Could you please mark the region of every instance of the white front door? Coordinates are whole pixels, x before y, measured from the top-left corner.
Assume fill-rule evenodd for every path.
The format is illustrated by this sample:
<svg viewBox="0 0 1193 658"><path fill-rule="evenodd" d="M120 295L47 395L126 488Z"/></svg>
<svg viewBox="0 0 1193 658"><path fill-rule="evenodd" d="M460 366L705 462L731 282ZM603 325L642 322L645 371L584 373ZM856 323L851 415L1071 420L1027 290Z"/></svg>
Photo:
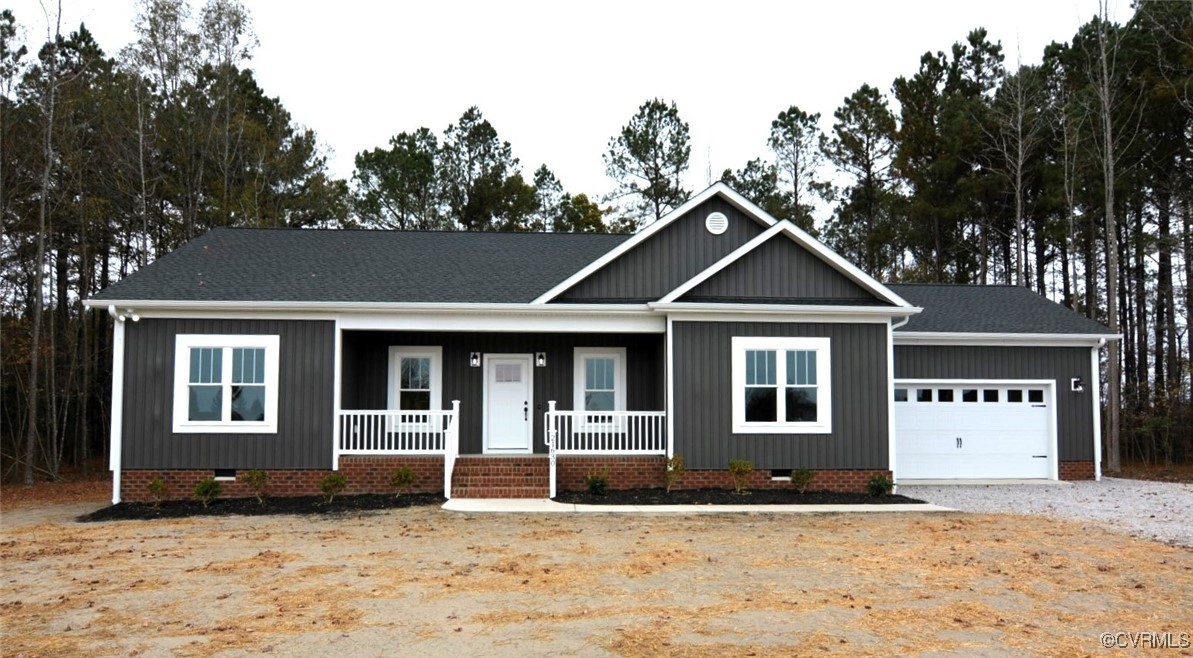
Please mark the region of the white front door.
<svg viewBox="0 0 1193 658"><path fill-rule="evenodd" d="M484 444L486 453L532 453L533 406L532 393L533 355L484 355Z"/></svg>

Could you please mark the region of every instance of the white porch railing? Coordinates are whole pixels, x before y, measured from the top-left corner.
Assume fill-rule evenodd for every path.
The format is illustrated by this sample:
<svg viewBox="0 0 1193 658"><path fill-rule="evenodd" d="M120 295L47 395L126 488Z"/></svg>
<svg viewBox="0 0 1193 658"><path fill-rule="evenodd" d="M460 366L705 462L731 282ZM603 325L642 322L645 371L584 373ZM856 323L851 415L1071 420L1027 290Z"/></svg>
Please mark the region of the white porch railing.
<svg viewBox="0 0 1193 658"><path fill-rule="evenodd" d="M667 446L666 427L666 411L616 411L600 412L578 411L560 411L555 409L556 401L549 401L545 419L546 443L549 449L550 497L554 498L556 494L556 455L665 455Z"/></svg>
<svg viewBox="0 0 1193 658"><path fill-rule="evenodd" d="M451 410L409 411L375 410L345 411L339 412L340 434L335 459L336 465L340 455L444 455L444 496L451 498L451 479L459 449L459 436L458 425L460 401L454 400Z"/></svg>

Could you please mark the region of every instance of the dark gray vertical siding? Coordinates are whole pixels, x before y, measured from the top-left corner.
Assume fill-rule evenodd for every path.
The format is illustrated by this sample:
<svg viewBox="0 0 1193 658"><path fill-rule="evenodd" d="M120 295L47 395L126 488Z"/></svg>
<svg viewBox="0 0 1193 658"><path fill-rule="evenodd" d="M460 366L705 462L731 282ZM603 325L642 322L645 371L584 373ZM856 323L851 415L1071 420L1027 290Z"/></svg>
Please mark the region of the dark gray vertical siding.
<svg viewBox="0 0 1193 658"><path fill-rule="evenodd" d="M764 226L747 216L718 196L702 204L565 292L557 301L613 300L654 300L661 297L765 230ZM712 235L703 227L706 216L715 210L724 213L729 221L728 229L721 235Z"/></svg>
<svg viewBox="0 0 1193 658"><path fill-rule="evenodd" d="M895 347L895 378L990 379L1044 379L1056 381L1059 461L1084 461L1093 459L1093 433L1091 379L1090 348L1075 347L914 346L904 345ZM1085 392L1072 392L1069 379L1080 376L1087 383Z"/></svg>
<svg viewBox="0 0 1193 658"><path fill-rule="evenodd" d="M673 416L675 451L683 455L688 468L723 469L734 458L750 459L758 469L814 468L827 469L885 469L889 463L886 324L695 322L673 322L675 401ZM731 339L737 336L828 337L831 341L832 401L832 433L824 435L792 434L736 434L732 433Z"/></svg>
<svg viewBox="0 0 1193 658"><path fill-rule="evenodd" d="M528 334L465 332L442 333L420 332L380 332L350 331L344 335L345 370L342 379L343 409L386 409L389 346L437 345L443 348L442 406L449 409L452 399L461 400L460 450L465 454L477 454L483 451L483 369L469 366L470 352L520 354L547 353L547 367L533 369L534 405L534 452L547 452L543 440L543 416L549 400L556 400L559 410L573 409L573 380L574 351L575 347L625 347L627 352L627 406L629 410L664 410L664 379L663 336L659 334Z"/></svg>
<svg viewBox="0 0 1193 658"><path fill-rule="evenodd" d="M334 323L329 321L166 319L147 319L125 325L125 395L123 405L122 463L125 468L330 468L332 444L334 364ZM279 336L279 391L270 392L278 395L278 432L274 434L173 434L172 429L174 385L175 337L179 334L242 334Z"/></svg>
<svg viewBox="0 0 1193 658"><path fill-rule="evenodd" d="M785 235L776 235L728 267L694 288L682 297L682 301L711 301L759 299L792 300L811 299L856 300L860 302L874 303L878 301L873 295Z"/></svg>

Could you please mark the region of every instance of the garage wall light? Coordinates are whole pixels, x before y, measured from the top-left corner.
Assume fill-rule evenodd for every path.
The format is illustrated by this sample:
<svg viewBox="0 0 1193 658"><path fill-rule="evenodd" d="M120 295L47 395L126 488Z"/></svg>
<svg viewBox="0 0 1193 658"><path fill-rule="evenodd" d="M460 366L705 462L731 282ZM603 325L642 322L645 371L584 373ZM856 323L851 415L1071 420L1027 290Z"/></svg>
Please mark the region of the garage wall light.
<svg viewBox="0 0 1193 658"><path fill-rule="evenodd" d="M1076 392L1083 392L1084 388L1083 379L1080 377L1071 378L1071 391Z"/></svg>

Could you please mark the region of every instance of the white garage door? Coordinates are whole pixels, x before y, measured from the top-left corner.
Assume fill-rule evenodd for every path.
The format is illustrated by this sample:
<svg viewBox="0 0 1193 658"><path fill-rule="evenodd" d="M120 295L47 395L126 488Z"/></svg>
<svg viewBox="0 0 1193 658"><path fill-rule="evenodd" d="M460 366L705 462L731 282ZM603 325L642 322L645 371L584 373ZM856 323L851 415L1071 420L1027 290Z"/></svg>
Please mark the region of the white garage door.
<svg viewBox="0 0 1193 658"><path fill-rule="evenodd" d="M896 427L896 471L898 479L955 479L1052 478L1053 447L1052 428L1053 412L1052 382L990 383L946 381L897 381L894 408Z"/></svg>

